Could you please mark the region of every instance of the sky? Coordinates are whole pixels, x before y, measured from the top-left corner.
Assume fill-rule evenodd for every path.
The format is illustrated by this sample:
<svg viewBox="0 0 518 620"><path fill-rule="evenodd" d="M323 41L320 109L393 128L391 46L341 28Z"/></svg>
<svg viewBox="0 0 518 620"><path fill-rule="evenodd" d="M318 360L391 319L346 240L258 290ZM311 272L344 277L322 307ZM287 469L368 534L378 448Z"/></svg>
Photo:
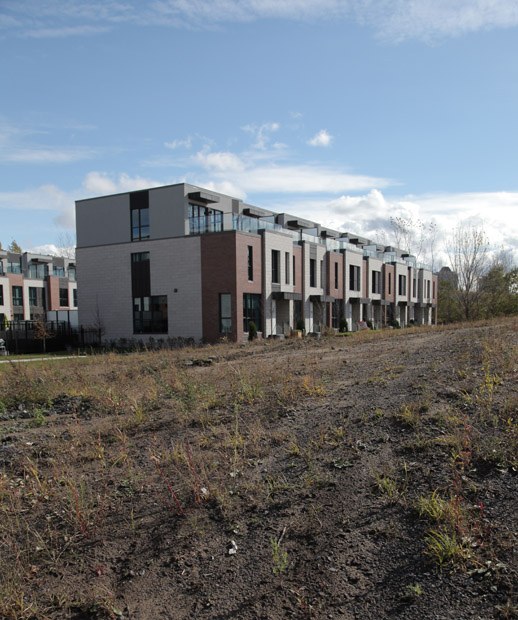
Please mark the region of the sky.
<svg viewBox="0 0 518 620"><path fill-rule="evenodd" d="M244 199L249 204L296 215L382 242L393 243L391 217L435 224L442 248L457 225L483 228L493 247L518 251L518 0L0 0L0 240L4 248L14 239L24 250L49 249L74 232L74 200L184 181Z"/></svg>

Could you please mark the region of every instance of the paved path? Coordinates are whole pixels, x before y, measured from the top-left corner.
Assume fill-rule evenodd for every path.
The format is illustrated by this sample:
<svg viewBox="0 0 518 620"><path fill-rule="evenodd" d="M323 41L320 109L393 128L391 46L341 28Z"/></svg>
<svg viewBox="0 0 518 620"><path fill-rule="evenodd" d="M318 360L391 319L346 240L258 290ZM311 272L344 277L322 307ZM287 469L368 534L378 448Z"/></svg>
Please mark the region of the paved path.
<svg viewBox="0 0 518 620"><path fill-rule="evenodd" d="M67 359L71 359L86 358L86 355L76 355L74 356L60 356L39 358L21 359L10 359L0 360L0 364L7 363L22 363L38 361L51 361Z"/></svg>

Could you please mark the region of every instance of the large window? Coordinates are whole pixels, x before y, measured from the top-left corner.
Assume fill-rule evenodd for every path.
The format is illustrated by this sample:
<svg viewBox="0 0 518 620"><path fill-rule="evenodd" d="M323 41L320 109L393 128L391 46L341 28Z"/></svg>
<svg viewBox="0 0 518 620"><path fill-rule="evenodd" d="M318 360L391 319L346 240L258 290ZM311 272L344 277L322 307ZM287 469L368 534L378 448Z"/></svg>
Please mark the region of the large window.
<svg viewBox="0 0 518 620"><path fill-rule="evenodd" d="M63 307L68 307L69 305L69 293L68 288L60 288L59 291L60 306Z"/></svg>
<svg viewBox="0 0 518 620"><path fill-rule="evenodd" d="M34 279L42 279L48 275L48 264L29 264L29 278Z"/></svg>
<svg viewBox="0 0 518 620"><path fill-rule="evenodd" d="M272 270L272 283L280 283L280 252L277 250L272 250L271 254Z"/></svg>
<svg viewBox="0 0 518 620"><path fill-rule="evenodd" d="M12 289L12 296L13 306L18 307L23 307L23 288L20 286L13 286Z"/></svg>
<svg viewBox="0 0 518 620"><path fill-rule="evenodd" d="M53 275L56 276L61 277L65 277L65 268L60 266L53 266Z"/></svg>
<svg viewBox="0 0 518 620"><path fill-rule="evenodd" d="M248 281L253 281L253 246L248 246Z"/></svg>
<svg viewBox="0 0 518 620"><path fill-rule="evenodd" d="M146 189L145 191L134 192L130 194L131 229L131 237L132 241L145 240L150 238L149 202L149 193Z"/></svg>
<svg viewBox="0 0 518 620"><path fill-rule="evenodd" d="M219 296L219 303L220 325L219 331L223 334L231 334L232 330L231 307L231 293L221 293Z"/></svg>
<svg viewBox="0 0 518 620"><path fill-rule="evenodd" d="M375 294L379 294L381 291L381 273L378 271L372 271L372 293Z"/></svg>
<svg viewBox="0 0 518 620"><path fill-rule="evenodd" d="M37 295L37 288L35 287L29 287L29 305L32 306L38 306Z"/></svg>
<svg viewBox="0 0 518 620"><path fill-rule="evenodd" d="M406 295L406 281L407 279L405 275L399 275L398 282L398 294L401 295Z"/></svg>
<svg viewBox="0 0 518 620"><path fill-rule="evenodd" d="M316 287L316 260L314 259L310 259L310 287Z"/></svg>
<svg viewBox="0 0 518 620"><path fill-rule="evenodd" d="M189 206L189 234L194 235L222 231L223 215L221 211L204 206L190 203Z"/></svg>
<svg viewBox="0 0 518 620"><path fill-rule="evenodd" d="M134 334L149 334L158 333L162 334L168 332L168 315L167 296L149 296L145 297L137 297L133 298L133 310Z"/></svg>
<svg viewBox="0 0 518 620"><path fill-rule="evenodd" d="M245 333L248 332L250 320L254 322L258 331L262 330L261 301L261 295L259 294L243 293L243 329Z"/></svg>
<svg viewBox="0 0 518 620"><path fill-rule="evenodd" d="M360 291L360 267L355 265L349 265L349 289L352 291Z"/></svg>
<svg viewBox="0 0 518 620"><path fill-rule="evenodd" d="M10 273L14 273L21 274L21 265L20 261L8 261L7 272Z"/></svg>

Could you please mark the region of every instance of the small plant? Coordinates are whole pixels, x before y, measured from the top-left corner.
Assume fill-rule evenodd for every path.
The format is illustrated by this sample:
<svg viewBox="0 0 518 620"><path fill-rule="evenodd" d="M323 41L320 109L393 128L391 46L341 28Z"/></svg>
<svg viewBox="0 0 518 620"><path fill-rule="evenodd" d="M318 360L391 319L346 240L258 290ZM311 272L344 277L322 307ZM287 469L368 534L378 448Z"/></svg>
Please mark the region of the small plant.
<svg viewBox="0 0 518 620"><path fill-rule="evenodd" d="M460 563L469 558L469 551L463 542L458 540L455 533L450 535L446 532L440 532L432 530L425 540L426 545L425 554L431 557L433 561L440 565L451 563Z"/></svg>
<svg viewBox="0 0 518 620"><path fill-rule="evenodd" d="M345 333L349 332L348 322L346 318L345 317L341 317L339 323L339 332L341 333Z"/></svg>
<svg viewBox="0 0 518 620"><path fill-rule="evenodd" d="M248 327L248 341L252 341L257 338L257 328L256 324L252 321L250 321Z"/></svg>
<svg viewBox="0 0 518 620"><path fill-rule="evenodd" d="M298 319L296 323L296 329L299 331L304 331L305 329L305 323L303 319Z"/></svg>
<svg viewBox="0 0 518 620"><path fill-rule="evenodd" d="M273 539L270 539L272 552L272 557L273 567L272 569L274 574L279 576L286 571L289 565L288 556L286 551L281 551L281 546L280 541Z"/></svg>

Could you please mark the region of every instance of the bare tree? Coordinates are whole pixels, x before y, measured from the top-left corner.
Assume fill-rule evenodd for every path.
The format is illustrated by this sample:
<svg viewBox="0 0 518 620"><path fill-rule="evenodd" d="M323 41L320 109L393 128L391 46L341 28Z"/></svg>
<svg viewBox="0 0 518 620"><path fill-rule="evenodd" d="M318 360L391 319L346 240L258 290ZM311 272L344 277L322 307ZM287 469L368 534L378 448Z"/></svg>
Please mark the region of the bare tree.
<svg viewBox="0 0 518 620"><path fill-rule="evenodd" d="M470 320L474 317L481 293L479 284L488 267L488 241L484 231L475 227L463 227L459 225L453 232L450 239L449 256L452 270L458 275L458 285L455 291L465 319Z"/></svg>
<svg viewBox="0 0 518 620"><path fill-rule="evenodd" d="M75 261L75 250L76 242L75 235L68 231L64 232L60 232L57 237L56 244L56 254L61 257L70 259Z"/></svg>
<svg viewBox="0 0 518 620"><path fill-rule="evenodd" d="M397 247L414 256L419 259L423 251L423 247L425 243L427 226L420 220L414 220L401 217L391 217L390 222Z"/></svg>

